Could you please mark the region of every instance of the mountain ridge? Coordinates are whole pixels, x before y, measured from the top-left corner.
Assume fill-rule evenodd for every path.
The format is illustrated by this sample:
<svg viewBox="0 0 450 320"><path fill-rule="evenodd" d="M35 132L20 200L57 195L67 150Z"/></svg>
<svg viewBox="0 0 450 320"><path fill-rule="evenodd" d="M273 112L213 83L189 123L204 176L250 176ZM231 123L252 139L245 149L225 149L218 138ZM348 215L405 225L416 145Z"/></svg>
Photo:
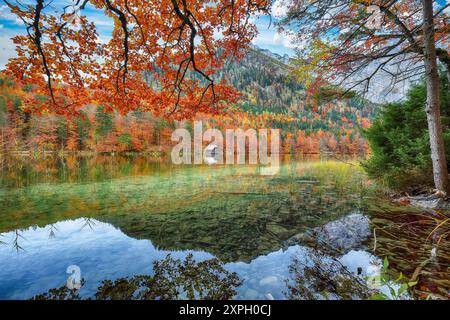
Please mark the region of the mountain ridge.
<svg viewBox="0 0 450 320"><path fill-rule="evenodd" d="M325 106L330 109L330 104L346 108L353 112L358 116L371 118L375 115L376 105L363 98L356 95L350 98L342 99L334 98L324 101L319 101L317 106L313 106L308 98L305 86L296 79L290 73L290 67L288 63L290 59L287 55L283 56L265 49L253 45L247 49L247 53L239 62L234 62L228 61L222 69L216 75L217 79L222 80L224 79L242 94L239 104L243 110L254 113L265 112L269 112L280 113L292 116L303 116L302 112L305 108L310 109L316 108L321 109Z"/></svg>

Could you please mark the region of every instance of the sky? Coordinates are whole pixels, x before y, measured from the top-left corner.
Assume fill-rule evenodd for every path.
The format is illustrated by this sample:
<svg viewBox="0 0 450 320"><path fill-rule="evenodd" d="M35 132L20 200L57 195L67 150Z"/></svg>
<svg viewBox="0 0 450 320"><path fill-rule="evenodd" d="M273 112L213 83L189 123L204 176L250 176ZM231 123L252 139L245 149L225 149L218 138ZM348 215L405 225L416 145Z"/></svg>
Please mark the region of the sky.
<svg viewBox="0 0 450 320"><path fill-rule="evenodd" d="M268 16L262 16L257 18L256 18L254 22L258 29L259 35L251 42L257 46L266 49L278 54L283 55L287 54L291 56L294 54L294 46L286 35L278 32L276 27L274 25L274 21L278 21L276 18L272 18L272 22Z"/></svg>
<svg viewBox="0 0 450 320"><path fill-rule="evenodd" d="M286 54L293 55L294 53L293 47L286 36L278 33L274 23L279 16L283 14L283 9L278 5L276 0L272 15L273 13L272 22L268 16L253 17L253 21L258 28L259 34L252 42L256 46L263 48L282 55ZM25 34L25 28L21 20L11 13L6 4L0 1L0 69L3 69L8 59L15 56L15 50L10 38L19 34ZM102 40L106 40L111 31L113 22L112 18L106 17L100 11L95 9L92 5L88 5L82 12L92 20L95 24ZM54 0L60 9L62 7L61 3L70 3L70 0ZM26 1L21 2L26 4Z"/></svg>
<svg viewBox="0 0 450 320"><path fill-rule="evenodd" d="M264 15L252 17L252 21L257 27L259 34L253 39L252 43L260 48L267 49L275 53L292 56L295 54L294 45L289 41L289 36L278 32L275 23L278 19L286 14L286 7L282 4L290 0L275 0L274 4L271 10L271 17ZM9 9L3 2L0 2L0 70L3 69L9 58L14 57L15 53L14 46L10 39L13 36L25 33L25 29L23 24ZM396 100L403 96L408 89L410 84L409 82L403 82L396 85L396 89L388 93L384 93L387 83L382 74L377 81L375 79L376 84L371 86L369 99L380 102L386 102ZM100 36L100 40L106 42L108 39L112 29L113 19L105 16L102 11L96 9L89 3L83 12L90 20L95 22L98 31ZM60 8L73 0L52 0L53 10ZM435 6L442 6L449 2L450 0L435 0ZM21 0L22 3L33 2L36 0Z"/></svg>
<svg viewBox="0 0 450 320"><path fill-rule="evenodd" d="M259 33L257 37L251 42L257 46L282 55L287 54L291 56L294 55L294 46L290 41L288 35L279 33L274 23L279 18L286 14L286 7L282 4L284 0L275 0L272 10L272 18L265 16L259 16L252 19L258 29ZM0 69L2 69L9 58L15 55L14 47L10 39L13 36L26 33L22 21L12 14L6 4L0 2ZM113 22L112 18L105 17L101 11L95 9L92 5L88 4L83 13L95 22L98 31L102 39L106 40L111 31ZM53 0L53 4L61 9L63 4L71 3L72 0ZM437 0L438 5L443 5L450 0ZM33 0L22 0L22 4Z"/></svg>

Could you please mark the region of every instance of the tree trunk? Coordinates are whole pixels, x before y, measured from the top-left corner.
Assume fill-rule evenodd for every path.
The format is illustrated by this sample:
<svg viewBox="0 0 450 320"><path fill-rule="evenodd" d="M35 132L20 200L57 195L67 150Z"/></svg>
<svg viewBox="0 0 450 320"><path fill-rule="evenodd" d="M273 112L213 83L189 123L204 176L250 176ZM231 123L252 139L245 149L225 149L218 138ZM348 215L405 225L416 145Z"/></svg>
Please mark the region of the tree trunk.
<svg viewBox="0 0 450 320"><path fill-rule="evenodd" d="M433 170L434 182L437 190L446 194L449 192L449 183L447 166L440 113L439 78L436 51L434 35L433 6L433 0L422 0L423 6L423 17L424 47L424 60L426 72L427 96L427 100L425 110L427 115Z"/></svg>

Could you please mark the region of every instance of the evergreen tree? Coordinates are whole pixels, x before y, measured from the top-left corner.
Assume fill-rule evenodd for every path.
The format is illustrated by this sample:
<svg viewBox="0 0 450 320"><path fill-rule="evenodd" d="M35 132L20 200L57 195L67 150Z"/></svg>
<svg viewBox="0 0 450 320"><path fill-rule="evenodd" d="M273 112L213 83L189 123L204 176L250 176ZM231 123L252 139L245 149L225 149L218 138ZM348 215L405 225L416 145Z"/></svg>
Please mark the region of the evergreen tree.
<svg viewBox="0 0 450 320"><path fill-rule="evenodd" d="M109 133L113 130L112 129L113 121L112 122L113 117L111 113L105 112L105 108L103 106L99 106L96 111L95 118L97 125L95 133L96 137L95 136L96 139L104 137Z"/></svg>
<svg viewBox="0 0 450 320"><path fill-rule="evenodd" d="M412 187L422 184L431 185L433 181L430 147L426 114L423 107L426 101L426 85L422 83L411 88L405 101L384 105L370 129L365 130L364 134L368 141L372 150L372 156L364 164L366 170L371 177L383 180L391 187L403 189L408 187ZM441 112L447 156L449 159L450 143L450 85L447 77L443 76L440 79Z"/></svg>

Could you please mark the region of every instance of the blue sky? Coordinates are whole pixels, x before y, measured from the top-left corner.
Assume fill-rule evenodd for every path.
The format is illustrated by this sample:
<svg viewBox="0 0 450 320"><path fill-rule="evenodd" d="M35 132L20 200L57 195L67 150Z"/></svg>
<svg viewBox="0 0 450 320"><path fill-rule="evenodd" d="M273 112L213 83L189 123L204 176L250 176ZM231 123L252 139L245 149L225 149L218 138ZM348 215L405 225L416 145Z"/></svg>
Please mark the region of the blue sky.
<svg viewBox="0 0 450 320"><path fill-rule="evenodd" d="M288 37L285 35L278 33L274 24L277 18L272 18L272 22L270 22L270 18L267 16L256 17L255 22L259 32L258 36L251 42L259 47L271 50L273 52L283 55L285 54L292 55L294 54L293 46Z"/></svg>
<svg viewBox="0 0 450 320"><path fill-rule="evenodd" d="M270 18L266 16L254 17L254 22L257 26L260 34L253 40L253 44L282 55L287 54L292 55L294 52L287 38L277 32L273 22L277 20L272 19L272 25L270 22ZM2 3L0 5L0 68L3 68L8 59L15 55L14 47L10 39L12 36L25 33L25 29L23 23L12 14L6 4ZM113 20L103 15L101 11L95 9L92 5L88 5L82 13L88 16L91 20L95 22L98 31L101 37L106 39L111 31ZM61 4L71 3L70 0L57 0L53 2L59 7L54 9L62 8ZM23 4L28 1L22 1Z"/></svg>
<svg viewBox="0 0 450 320"><path fill-rule="evenodd" d="M281 4L281 0L276 0L272 10L272 23L270 23L270 18L267 16L254 17L254 22L258 28L259 34L252 42L256 45L260 47L282 55L286 54L290 55L294 54L293 46L290 42L288 36L283 34L278 33L274 24L276 17L283 16L285 9ZM21 21L12 14L6 4L2 3L0 5L0 68L3 68L8 59L14 56L14 47L10 39L12 36L25 33L24 27ZM103 39L107 39L110 32L113 21L111 18L105 17L101 11L95 9L89 3L83 13L95 22L99 33ZM51 3L54 4L53 10L57 10L65 4L72 3L71 0L55 0ZM443 5L450 0L435 0L439 5ZM23 4L34 0L22 0Z"/></svg>

